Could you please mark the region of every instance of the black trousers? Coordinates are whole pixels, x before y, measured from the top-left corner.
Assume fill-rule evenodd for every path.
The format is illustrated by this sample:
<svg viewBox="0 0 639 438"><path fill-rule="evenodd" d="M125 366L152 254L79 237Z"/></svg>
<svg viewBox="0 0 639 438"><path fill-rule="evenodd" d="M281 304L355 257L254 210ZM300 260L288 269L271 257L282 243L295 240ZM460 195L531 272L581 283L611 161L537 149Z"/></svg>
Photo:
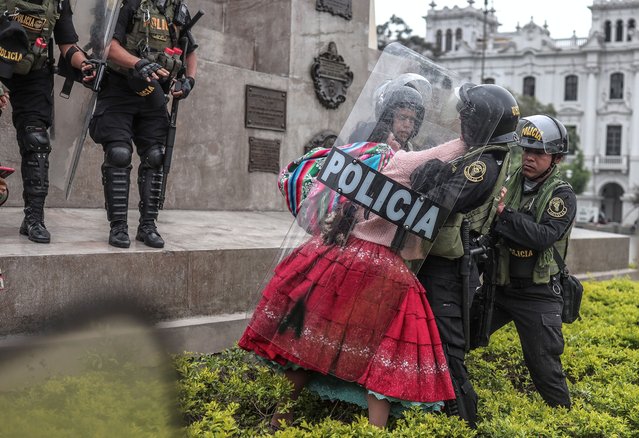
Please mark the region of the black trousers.
<svg viewBox="0 0 639 438"><path fill-rule="evenodd" d="M26 75L15 75L10 79L2 79L3 84L9 89L10 95L10 102L12 109L12 121L18 135L18 137L25 126L38 126L48 128L52 125L53 102L52 92L53 88L53 75L48 67L40 70L34 71Z"/></svg>
<svg viewBox="0 0 639 438"><path fill-rule="evenodd" d="M560 294L553 292L552 283L547 285L534 285L522 288L502 287L497 289L491 329L491 334L513 320L519 336L526 365L536 388L544 400L551 406L560 406L571 407L571 402L565 375L562 368L561 357L564 350L564 343L561 317L563 302Z"/></svg>
<svg viewBox="0 0 639 438"><path fill-rule="evenodd" d="M106 148L109 143L122 142L130 144L132 140L135 144L139 155L143 156L146 150L153 146L164 145L169 125L168 113L165 105L159 106L152 106L145 97L138 96L130 89L125 78L113 73L106 77L101 89L90 126L90 135L95 142Z"/></svg>
<svg viewBox="0 0 639 438"><path fill-rule="evenodd" d="M474 426L476 422L478 397L469 380L468 372L465 363L465 340L462 313L462 306L463 282L459 272L459 261L429 255L417 275L419 280L426 290L426 295L433 312L447 359L450 373L457 398L454 404L448 404L447 411L460 416ZM474 292L479 285L477 269L473 267L469 281L469 303L471 303Z"/></svg>

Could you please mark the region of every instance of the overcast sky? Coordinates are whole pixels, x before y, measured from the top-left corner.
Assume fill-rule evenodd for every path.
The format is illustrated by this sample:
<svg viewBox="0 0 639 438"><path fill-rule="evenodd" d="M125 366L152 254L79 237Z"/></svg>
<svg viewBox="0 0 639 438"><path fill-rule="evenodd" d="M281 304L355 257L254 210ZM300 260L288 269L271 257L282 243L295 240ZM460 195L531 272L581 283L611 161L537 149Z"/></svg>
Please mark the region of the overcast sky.
<svg viewBox="0 0 639 438"><path fill-rule="evenodd" d="M522 26L529 22L532 16L536 24L543 25L546 20L552 38L570 38L575 30L578 37L587 37L590 29L591 19L591 12L588 6L592 5L593 0L488 0L489 9L494 7L496 16L501 24L498 31L503 32L514 31L518 22ZM431 0L375 0L376 24L383 24L394 14L403 19L413 29L413 34L425 36L425 21L422 17L426 15L430 7ZM457 6L461 8L468 6L468 2L464 0L435 0L437 10L445 6L452 7ZM476 0L473 6L477 8L483 8L484 0Z"/></svg>

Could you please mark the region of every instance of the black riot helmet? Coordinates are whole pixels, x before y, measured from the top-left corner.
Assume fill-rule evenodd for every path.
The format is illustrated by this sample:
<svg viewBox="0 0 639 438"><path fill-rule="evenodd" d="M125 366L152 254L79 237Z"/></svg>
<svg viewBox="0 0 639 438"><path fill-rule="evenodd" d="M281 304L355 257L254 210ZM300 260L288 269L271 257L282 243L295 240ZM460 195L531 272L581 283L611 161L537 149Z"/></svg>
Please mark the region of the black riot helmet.
<svg viewBox="0 0 639 438"><path fill-rule="evenodd" d="M487 144L496 144L507 143L514 140L514 134L520 115L518 103L512 94L503 87L492 84L486 84L476 85L472 83L465 83L455 91L459 98L457 109L460 115L462 138L469 147L480 146Z"/></svg>
<svg viewBox="0 0 639 438"><path fill-rule="evenodd" d="M533 115L521 119L518 124L515 135L515 140L518 145L525 149L530 149L543 150L545 154L556 155L563 155L568 153L569 149L569 138L568 133L564 125L554 118L548 115Z"/></svg>
<svg viewBox="0 0 639 438"><path fill-rule="evenodd" d="M432 95L432 88L428 80L418 74L408 73L399 76L399 77L380 86L375 95L375 117L377 126L374 132L389 130L393 123L393 119L397 110L403 108L414 110L415 114L414 127L409 139L414 137L418 134L424 119L425 111L425 105Z"/></svg>

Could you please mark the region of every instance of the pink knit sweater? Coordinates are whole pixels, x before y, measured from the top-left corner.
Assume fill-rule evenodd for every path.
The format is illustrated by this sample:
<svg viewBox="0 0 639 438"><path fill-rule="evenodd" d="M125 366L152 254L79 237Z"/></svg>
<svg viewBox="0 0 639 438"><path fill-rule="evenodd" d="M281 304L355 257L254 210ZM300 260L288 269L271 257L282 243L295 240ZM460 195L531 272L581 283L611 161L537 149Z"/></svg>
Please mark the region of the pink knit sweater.
<svg viewBox="0 0 639 438"><path fill-rule="evenodd" d="M445 162L450 161L464 154L466 147L460 139L456 139L435 147L426 150L414 152L398 151L382 171L384 175L403 185L410 187L410 176L417 167L426 161L433 159L438 159ZM389 247L396 232L397 226L371 212L368 219L364 220L363 213L364 209L360 207L357 211L357 223L350 235L360 239L380 244ZM421 251L420 238L411 234L407 239L404 248L401 252L401 256L406 260L410 260L423 258Z"/></svg>

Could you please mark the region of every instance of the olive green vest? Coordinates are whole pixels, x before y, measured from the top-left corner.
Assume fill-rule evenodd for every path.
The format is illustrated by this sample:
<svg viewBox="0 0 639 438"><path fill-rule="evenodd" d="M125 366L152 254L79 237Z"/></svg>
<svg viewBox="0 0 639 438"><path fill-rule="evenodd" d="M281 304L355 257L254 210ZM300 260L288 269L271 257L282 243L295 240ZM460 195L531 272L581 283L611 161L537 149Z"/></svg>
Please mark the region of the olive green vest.
<svg viewBox="0 0 639 438"><path fill-rule="evenodd" d="M44 0L41 6L24 0L0 0L0 14L5 12L14 20L21 24L26 31L29 42L29 50L20 62L14 67L14 74L25 75L31 71L42 69L47 64L48 56L48 51L44 49L43 53L35 54L33 50L36 39L41 37L50 45L54 27L61 16L58 7L61 0Z"/></svg>
<svg viewBox="0 0 639 438"><path fill-rule="evenodd" d="M502 151L506 153L499 175L490 196L482 205L465 214L457 213L450 216L440 229L434 243L424 240L422 244L425 253L449 259L458 259L464 255L464 250L461 238L461 225L464 218L469 220L469 230L479 235L487 234L493 221L499 200L499 193L508 173L510 155L508 145L489 145L475 149L452 162L454 166L456 162L462 163L469 159L494 151ZM455 171L463 171L463 169L456 169Z"/></svg>
<svg viewBox="0 0 639 438"><path fill-rule="evenodd" d="M126 40L124 47L127 51L135 56L148 59L153 62L159 62L163 67L165 62L161 62L158 58L163 56L164 49L173 47L177 45L177 41L170 29L171 23L174 17L175 5L179 2L176 0L172 0L168 3L164 14L157 8L154 1L150 0L141 0L140 5L134 14L132 26L127 29ZM108 62L108 67L120 73L127 74L125 69L112 62Z"/></svg>
<svg viewBox="0 0 639 438"><path fill-rule="evenodd" d="M537 192L531 195L522 195L523 187L523 177L520 167L514 175L508 187L508 194L505 201L510 208L517 211L523 207L535 212L535 220L538 224L551 199L555 189L564 186L571 187L568 183L562 180L558 168L553 171ZM533 284L545 284L549 282L551 276L559 273L559 268L553 257L553 246L539 253L533 272ZM498 244L499 253L498 257L497 284L506 286L510 281L509 269L510 253L506 245L503 241ZM564 236L554 244L560 254L565 260L569 237L572 230L572 223Z"/></svg>

